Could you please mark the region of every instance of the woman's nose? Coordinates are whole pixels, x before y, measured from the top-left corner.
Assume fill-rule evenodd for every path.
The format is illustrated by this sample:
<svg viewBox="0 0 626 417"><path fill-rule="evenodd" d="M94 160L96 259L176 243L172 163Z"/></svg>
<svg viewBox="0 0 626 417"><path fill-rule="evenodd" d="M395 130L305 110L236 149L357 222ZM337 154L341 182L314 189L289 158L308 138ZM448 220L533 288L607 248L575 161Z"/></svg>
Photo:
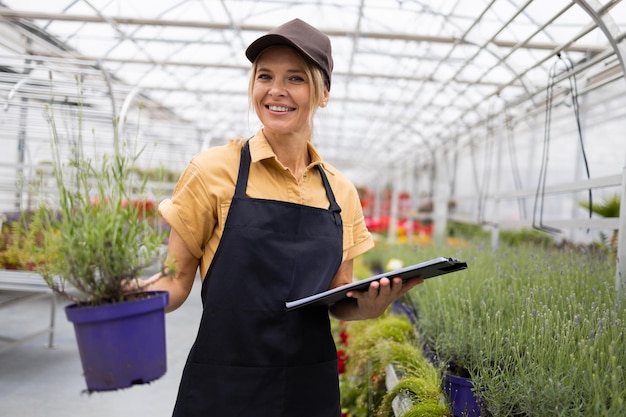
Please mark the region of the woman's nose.
<svg viewBox="0 0 626 417"><path fill-rule="evenodd" d="M274 80L271 85L269 90L269 94L273 96L281 96L286 94L286 90L283 82L279 80Z"/></svg>

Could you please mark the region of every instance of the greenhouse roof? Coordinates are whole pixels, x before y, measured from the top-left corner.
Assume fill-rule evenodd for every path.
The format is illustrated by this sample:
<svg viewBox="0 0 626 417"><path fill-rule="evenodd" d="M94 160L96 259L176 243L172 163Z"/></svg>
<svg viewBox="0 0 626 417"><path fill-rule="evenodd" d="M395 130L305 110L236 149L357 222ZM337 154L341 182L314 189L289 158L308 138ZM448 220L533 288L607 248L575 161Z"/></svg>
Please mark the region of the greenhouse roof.
<svg viewBox="0 0 626 417"><path fill-rule="evenodd" d="M437 150L465 146L476 138L476 126L488 126L492 114L506 112L515 120L543 109L548 81L556 75L576 73L582 88L591 88L623 76L624 34L626 27L626 7L619 1L513 0L444 0L440 1L408 0L213 1L209 0L1 0L0 5L0 64L7 88L3 92L6 107L17 90L24 91L24 77L32 85L43 84L52 68L84 64L103 74L104 79L122 87L117 106L132 95L150 102L162 117L182 121L188 128L172 131L169 146L179 152L181 161L204 147L220 144L231 138L252 135L259 125L248 104L247 93L250 64L243 53L248 44L271 28L299 16L328 34L332 41L335 65L330 105L318 113L314 141L321 153L359 186L379 179L391 167L431 159Z"/></svg>

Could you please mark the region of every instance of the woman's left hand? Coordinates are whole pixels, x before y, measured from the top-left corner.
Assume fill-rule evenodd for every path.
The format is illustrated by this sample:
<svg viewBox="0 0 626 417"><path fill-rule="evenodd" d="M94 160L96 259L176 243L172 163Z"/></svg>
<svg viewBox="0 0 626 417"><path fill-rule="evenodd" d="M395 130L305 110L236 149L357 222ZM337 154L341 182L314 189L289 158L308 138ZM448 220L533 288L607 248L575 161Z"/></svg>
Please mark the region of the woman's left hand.
<svg viewBox="0 0 626 417"><path fill-rule="evenodd" d="M361 319L366 319L375 318L381 315L391 303L401 297L412 288L422 283L424 278L415 278L404 281L399 277L395 277L390 280L387 278L383 278L379 281L375 281L371 283L367 291L352 291L347 293L347 296L356 300L359 315Z"/></svg>

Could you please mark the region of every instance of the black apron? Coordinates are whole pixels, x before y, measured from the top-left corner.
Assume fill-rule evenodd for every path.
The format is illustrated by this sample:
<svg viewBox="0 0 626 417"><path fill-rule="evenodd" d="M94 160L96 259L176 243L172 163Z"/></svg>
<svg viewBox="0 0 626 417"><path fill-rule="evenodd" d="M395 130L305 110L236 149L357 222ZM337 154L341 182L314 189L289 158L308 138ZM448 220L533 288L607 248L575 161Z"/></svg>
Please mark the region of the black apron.
<svg viewBox="0 0 626 417"><path fill-rule="evenodd" d="M198 335L189 355L183 374L173 415L177 417L337 417L341 415L340 406L336 351L330 328L328 309L324 307L303 308L288 313L284 302L326 290L340 265L342 257L342 224L340 210L323 169L317 165L331 206L328 210L280 201L249 198L245 196L250 165L249 147L247 142L242 149L237 184L220 243L202 285L203 312Z"/></svg>

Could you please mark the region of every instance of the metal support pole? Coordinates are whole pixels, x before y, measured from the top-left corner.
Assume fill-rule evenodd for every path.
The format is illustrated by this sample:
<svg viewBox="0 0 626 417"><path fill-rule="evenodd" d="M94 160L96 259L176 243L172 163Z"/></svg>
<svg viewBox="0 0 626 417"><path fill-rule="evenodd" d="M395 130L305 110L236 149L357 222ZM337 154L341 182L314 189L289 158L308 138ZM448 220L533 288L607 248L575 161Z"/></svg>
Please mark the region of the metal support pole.
<svg viewBox="0 0 626 417"><path fill-rule="evenodd" d="M406 237L409 244L413 243L413 238L414 222L415 222L413 205L415 200L414 191L414 186L415 180L414 176L415 172L415 162L412 157L407 163L405 177L407 182L406 189L408 193L408 200L405 207L407 211L406 213Z"/></svg>
<svg viewBox="0 0 626 417"><path fill-rule="evenodd" d="M50 322L48 342L48 347L53 349L54 345L54 334L56 327L56 318L57 300L56 295L53 291L51 294L51 303Z"/></svg>
<svg viewBox="0 0 626 417"><path fill-rule="evenodd" d="M401 176L399 172L399 168L395 167L393 170L393 180L391 186L391 191L390 206L389 219L388 234L387 239L389 243L396 243L398 235L398 217L399 195L399 191L401 188Z"/></svg>
<svg viewBox="0 0 626 417"><path fill-rule="evenodd" d="M616 289L618 298L624 297L626 290L626 213L626 166L622 173L621 197L618 238L616 274Z"/></svg>
<svg viewBox="0 0 626 417"><path fill-rule="evenodd" d="M435 183L433 199L434 199L433 215L434 219L433 236L433 242L439 246L445 243L447 236L448 201L450 196L450 184L448 178L446 154L440 149L435 152L436 165L435 170Z"/></svg>
<svg viewBox="0 0 626 417"><path fill-rule="evenodd" d="M495 174L495 197L493 203L493 222L488 223L493 223L491 235L491 243L492 251L496 251L500 246L500 238L499 238L501 215L501 200L500 195L502 191L501 188L501 180L503 173L502 167L503 153L503 144L506 126L505 121L502 121L497 125L498 127L495 137L496 143ZM489 164L489 161L485 161L485 164Z"/></svg>
<svg viewBox="0 0 626 417"><path fill-rule="evenodd" d="M380 220L382 215L382 207L381 209L382 201L382 196L383 190L380 184L378 182L375 186L374 193L374 197L372 213L372 217L377 220Z"/></svg>
<svg viewBox="0 0 626 417"><path fill-rule="evenodd" d="M14 207L16 211L21 211L23 207L23 188L26 182L24 179L24 175L25 153L27 129L28 111L28 97L21 97L21 104L19 114L19 126L17 150L17 169L16 176L17 174L16 182L21 185L17 187Z"/></svg>

